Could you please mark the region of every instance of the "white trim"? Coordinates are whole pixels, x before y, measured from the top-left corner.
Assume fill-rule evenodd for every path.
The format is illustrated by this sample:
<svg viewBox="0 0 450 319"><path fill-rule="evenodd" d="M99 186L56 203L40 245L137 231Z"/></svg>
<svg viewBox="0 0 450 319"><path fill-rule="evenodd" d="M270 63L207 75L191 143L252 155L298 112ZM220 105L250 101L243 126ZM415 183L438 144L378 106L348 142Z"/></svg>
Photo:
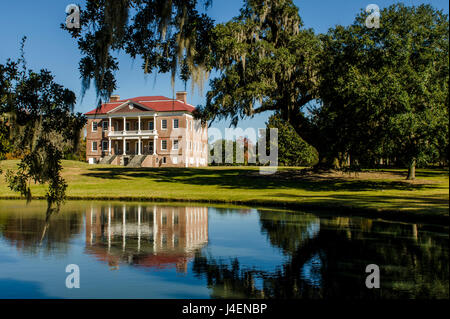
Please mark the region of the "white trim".
<svg viewBox="0 0 450 319"><path fill-rule="evenodd" d="M87 118L92 119L103 119L111 117L112 118L121 118L125 115L128 117L132 118L136 118L139 116L143 117L141 118L146 118L156 116L166 117L177 116L182 116L184 115L192 117L191 112L187 111L176 111L174 112L170 111L166 112L162 111L148 111L150 112L121 113L117 113L111 114L107 113L103 114L85 114Z"/></svg>
<svg viewBox="0 0 450 319"><path fill-rule="evenodd" d="M167 140L165 139L161 139L161 150L162 150L166 151L167 149ZM163 142L166 142L166 146L164 149L163 146Z"/></svg>
<svg viewBox="0 0 450 319"><path fill-rule="evenodd" d="M98 130L98 122L93 121L92 124L91 128L91 132L97 132ZM94 129L94 124L96 125L95 130Z"/></svg>
<svg viewBox="0 0 450 319"><path fill-rule="evenodd" d="M157 111L153 109L143 105L138 102L133 101L129 100L107 112L105 113L108 114L109 114L117 110L126 105L131 106L131 110L134 107L133 104L140 107L153 112L155 112Z"/></svg>
<svg viewBox="0 0 450 319"><path fill-rule="evenodd" d="M172 150L179 150L179 141L178 139L174 139L172 142ZM176 149L175 147L175 142L178 142L176 143L177 147Z"/></svg>
<svg viewBox="0 0 450 319"><path fill-rule="evenodd" d="M91 151L94 152L98 152L98 142L96 141L91 141ZM95 151L94 149L94 142L96 146L96 147Z"/></svg>
<svg viewBox="0 0 450 319"><path fill-rule="evenodd" d="M161 119L161 130L167 130L168 129L168 125L167 124L169 123L167 123L167 119ZM163 121L165 121L166 122L166 126L164 129L163 125Z"/></svg>
<svg viewBox="0 0 450 319"><path fill-rule="evenodd" d="M102 130L104 131L108 131L109 126L109 122L108 121L104 121L103 119L102 124ZM106 127L105 129L105 125L106 123Z"/></svg>
<svg viewBox="0 0 450 319"><path fill-rule="evenodd" d="M172 122L172 128L175 129L179 128L179 119L177 118L173 119L172 120L173 124ZM177 127L175 127L175 121L177 121Z"/></svg>
<svg viewBox="0 0 450 319"><path fill-rule="evenodd" d="M107 112L105 113L108 114L121 107L122 106L126 105L131 101L127 101L125 102L124 102L118 106Z"/></svg>

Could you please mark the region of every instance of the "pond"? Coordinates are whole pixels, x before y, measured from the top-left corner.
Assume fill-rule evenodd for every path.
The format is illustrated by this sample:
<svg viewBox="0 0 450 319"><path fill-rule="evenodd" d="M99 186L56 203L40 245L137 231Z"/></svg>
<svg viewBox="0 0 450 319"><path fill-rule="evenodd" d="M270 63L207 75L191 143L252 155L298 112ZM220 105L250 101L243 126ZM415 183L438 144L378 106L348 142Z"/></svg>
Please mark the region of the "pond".
<svg viewBox="0 0 450 319"><path fill-rule="evenodd" d="M404 223L340 215L241 208L154 203L68 201L59 212L46 217L46 204L42 201L34 201L27 205L22 201L0 201L0 298L281 298L321 299L326 298L449 298L448 226ZM366 267L370 264L377 264L380 270L380 289L366 288ZM71 273L66 271L66 267L73 264L79 267L79 288L66 288L66 280Z"/></svg>

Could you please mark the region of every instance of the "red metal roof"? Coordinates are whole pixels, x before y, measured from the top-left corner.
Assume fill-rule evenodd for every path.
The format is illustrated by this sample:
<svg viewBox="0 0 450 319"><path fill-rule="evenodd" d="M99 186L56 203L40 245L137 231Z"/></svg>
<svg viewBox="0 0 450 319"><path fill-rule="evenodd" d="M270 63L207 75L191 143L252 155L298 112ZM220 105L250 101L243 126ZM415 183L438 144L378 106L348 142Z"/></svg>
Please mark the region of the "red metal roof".
<svg viewBox="0 0 450 319"><path fill-rule="evenodd" d="M127 99L123 99L116 102L109 102L102 104L99 109L94 109L86 113L86 115L105 114L128 101L132 101L138 103L158 112L185 111L190 112L194 111L195 107L191 105L178 100L171 99L163 96L143 96Z"/></svg>

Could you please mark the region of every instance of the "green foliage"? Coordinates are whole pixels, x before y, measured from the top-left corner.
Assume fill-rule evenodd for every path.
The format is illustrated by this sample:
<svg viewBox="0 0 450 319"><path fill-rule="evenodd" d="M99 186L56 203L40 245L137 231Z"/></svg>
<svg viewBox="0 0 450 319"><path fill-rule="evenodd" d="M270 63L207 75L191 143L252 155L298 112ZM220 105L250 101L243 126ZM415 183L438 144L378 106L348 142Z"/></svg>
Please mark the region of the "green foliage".
<svg viewBox="0 0 450 319"><path fill-rule="evenodd" d="M9 137L9 131L7 127L6 119L0 118L0 160L4 160L5 158L5 154L11 151L11 145ZM1 169L0 172L1 174Z"/></svg>
<svg viewBox="0 0 450 319"><path fill-rule="evenodd" d="M75 94L69 90L54 82L50 71L42 70L38 73L26 69L26 66L22 50L22 56L17 62L9 60L4 65L0 63L0 102L0 114L8 123L8 133L12 147L22 158L16 171L9 170L6 175L9 186L13 191L19 192L29 200L31 200L31 192L30 183L49 184L46 196L50 209L53 203L60 204L64 199L67 185L61 175L64 142L70 142L75 148L80 136L80 132L86 121L85 117L81 113L74 114Z"/></svg>
<svg viewBox="0 0 450 319"><path fill-rule="evenodd" d="M278 128L278 163L282 166L312 166L316 164L318 160L318 154L316 150L302 139L293 128L291 124L281 119L279 115L275 114L270 117L266 127L271 128Z"/></svg>
<svg viewBox="0 0 450 319"><path fill-rule="evenodd" d="M369 165L382 157L395 158L413 168L416 162L421 163L439 160L448 149L448 81L449 77L448 38L449 27L448 16L428 5L407 7L397 3L381 11L381 28L370 29L365 26L366 12L358 15L353 25L346 27L337 26L322 38L324 48L320 73L321 79L319 93L324 106L316 112L316 125L320 136L334 154L349 153L353 161Z"/></svg>
<svg viewBox="0 0 450 319"><path fill-rule="evenodd" d="M62 23L61 27L69 32L72 36L78 40L78 47L83 56L79 63L79 67L82 79L83 90L88 89L93 79L99 97L107 100L116 87L114 73L119 67L117 58L113 56L114 52L124 51L132 58L141 57L144 62L142 66L145 73L158 72L171 72L173 82L177 71L184 82L191 78L194 83L201 84L208 70L209 44L209 32L213 25L212 20L204 14L200 14L197 9L199 0L120 0L115 1L99 0L88 0L85 8L81 8L80 23L81 29L68 29ZM204 0L200 2L208 7L212 0Z"/></svg>
<svg viewBox="0 0 450 319"><path fill-rule="evenodd" d="M66 160L73 160L85 162L86 160L86 139L82 135L78 144L76 148L73 147L70 143L66 141L64 147L63 151L64 155L63 158Z"/></svg>
<svg viewBox="0 0 450 319"><path fill-rule="evenodd" d="M217 163L213 160L210 165L214 166L217 165L221 166L234 165L249 165L249 158L257 158L257 155L253 152L256 152L256 148L248 138L237 138L241 146L242 144L244 149L243 158L243 162L237 163L237 140L232 140L220 139L213 142L210 146L210 156L214 156L214 150L217 149L217 150L221 149L221 163ZM227 145L233 152L226 152ZM254 149L251 147L254 146Z"/></svg>
<svg viewBox="0 0 450 319"><path fill-rule="evenodd" d="M303 107L315 98L316 68L318 54L320 50L319 40L311 29L303 29L298 10L290 0L268 1L250 0L245 3L240 15L227 23L217 25L213 31L213 66L220 71L220 75L211 81L205 107L201 108L197 115L205 121L226 118L231 118L232 125L236 125L240 119L271 110L278 110L283 119L288 120L302 137L309 142L309 124Z"/></svg>

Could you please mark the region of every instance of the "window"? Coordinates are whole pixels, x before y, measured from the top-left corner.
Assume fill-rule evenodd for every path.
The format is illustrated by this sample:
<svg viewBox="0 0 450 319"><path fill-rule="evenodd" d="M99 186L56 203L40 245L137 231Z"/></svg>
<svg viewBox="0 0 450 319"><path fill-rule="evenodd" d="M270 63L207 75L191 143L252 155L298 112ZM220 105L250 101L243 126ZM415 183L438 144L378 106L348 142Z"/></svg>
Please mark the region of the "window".
<svg viewBox="0 0 450 319"><path fill-rule="evenodd" d="M103 131L107 131L108 129L108 121L104 121L102 122L103 130Z"/></svg>
<svg viewBox="0 0 450 319"><path fill-rule="evenodd" d="M161 123L162 123L161 126L162 124L162 129L167 129L167 120L162 120Z"/></svg>
<svg viewBox="0 0 450 319"><path fill-rule="evenodd" d="M173 150L178 150L179 147L178 140L174 140L173 143Z"/></svg>
<svg viewBox="0 0 450 319"><path fill-rule="evenodd" d="M126 129L124 130L129 131L130 129L130 122L126 122Z"/></svg>
<svg viewBox="0 0 450 319"><path fill-rule="evenodd" d="M174 119L173 122L173 128L178 128L179 126L179 120L178 119Z"/></svg>
<svg viewBox="0 0 450 319"><path fill-rule="evenodd" d="M150 130L154 130L154 122L153 121L149 121L148 124L148 129Z"/></svg>
<svg viewBox="0 0 450 319"><path fill-rule="evenodd" d="M97 149L97 143L98 142L94 141L92 143L92 151L95 151L96 153Z"/></svg>
<svg viewBox="0 0 450 319"><path fill-rule="evenodd" d="M162 163L165 164L167 163L167 161L166 157L163 157L162 159Z"/></svg>
<svg viewBox="0 0 450 319"><path fill-rule="evenodd" d="M161 140L161 149L163 150L167 150L167 140Z"/></svg>
<svg viewBox="0 0 450 319"><path fill-rule="evenodd" d="M94 132L98 131L97 130L98 123L96 122L92 122L92 131Z"/></svg>
<svg viewBox="0 0 450 319"><path fill-rule="evenodd" d="M102 141L102 149L103 151L107 151L108 149L108 141Z"/></svg>
<svg viewBox="0 0 450 319"><path fill-rule="evenodd" d="M172 157L172 163L174 164L178 164L178 157Z"/></svg>

